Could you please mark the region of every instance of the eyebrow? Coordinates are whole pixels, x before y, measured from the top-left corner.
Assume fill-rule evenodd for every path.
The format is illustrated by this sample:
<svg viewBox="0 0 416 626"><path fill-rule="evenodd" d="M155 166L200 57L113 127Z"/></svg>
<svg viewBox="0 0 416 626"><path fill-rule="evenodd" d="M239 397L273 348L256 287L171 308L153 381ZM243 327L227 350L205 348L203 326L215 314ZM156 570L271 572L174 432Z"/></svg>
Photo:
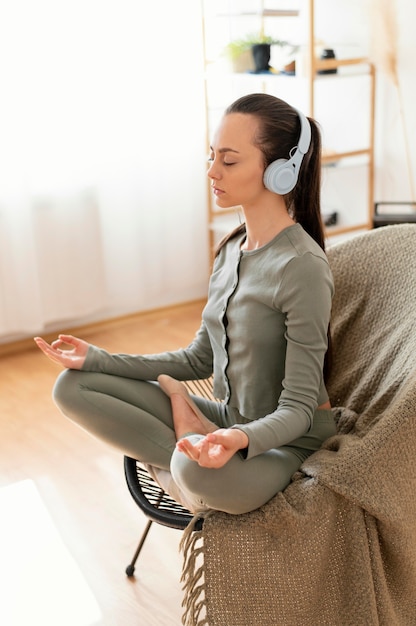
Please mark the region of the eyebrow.
<svg viewBox="0 0 416 626"><path fill-rule="evenodd" d="M225 147L220 149L217 151L221 154L227 152L232 152L238 154L239 154L239 150L238 152L237 150L230 148ZM214 151L214 149L211 145L209 150Z"/></svg>

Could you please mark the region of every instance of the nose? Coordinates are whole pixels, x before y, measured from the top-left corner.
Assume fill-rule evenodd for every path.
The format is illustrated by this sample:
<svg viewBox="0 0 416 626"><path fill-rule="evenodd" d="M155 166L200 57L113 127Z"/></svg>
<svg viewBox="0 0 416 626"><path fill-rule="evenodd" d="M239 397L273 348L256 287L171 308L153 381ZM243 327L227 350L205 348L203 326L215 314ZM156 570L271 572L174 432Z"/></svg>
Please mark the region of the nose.
<svg viewBox="0 0 416 626"><path fill-rule="evenodd" d="M214 160L210 163L210 165L207 172L208 177L212 179L218 180L220 177L219 169L218 169Z"/></svg>

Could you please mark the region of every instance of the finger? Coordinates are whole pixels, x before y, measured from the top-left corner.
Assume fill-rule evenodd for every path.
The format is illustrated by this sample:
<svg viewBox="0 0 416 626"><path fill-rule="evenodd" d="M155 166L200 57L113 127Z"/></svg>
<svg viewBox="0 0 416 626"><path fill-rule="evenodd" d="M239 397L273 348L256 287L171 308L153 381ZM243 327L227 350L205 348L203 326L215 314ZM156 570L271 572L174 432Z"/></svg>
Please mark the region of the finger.
<svg viewBox="0 0 416 626"><path fill-rule="evenodd" d="M68 345L78 346L81 342L81 340L75 336L63 334L59 334L59 341L60 339L62 343L70 344Z"/></svg>
<svg viewBox="0 0 416 626"><path fill-rule="evenodd" d="M210 443L213 444L219 443L220 441L218 437L213 433L209 433L205 436L205 440Z"/></svg>
<svg viewBox="0 0 416 626"><path fill-rule="evenodd" d="M56 350L58 346L61 343L59 339L49 344L43 339L39 337L35 337L34 340L37 345L43 352L48 354L48 355L52 353L52 351Z"/></svg>
<svg viewBox="0 0 416 626"><path fill-rule="evenodd" d="M197 462L197 460L193 454L184 449L185 450L179 450L180 452L190 460L194 462Z"/></svg>
<svg viewBox="0 0 416 626"><path fill-rule="evenodd" d="M65 342L58 338L58 339L55 340L50 344L52 348L56 350L60 348Z"/></svg>
<svg viewBox="0 0 416 626"><path fill-rule="evenodd" d="M58 351L42 339L40 338L35 338L35 342L43 353L52 361L65 366L67 365L66 360L62 355L62 351Z"/></svg>
<svg viewBox="0 0 416 626"><path fill-rule="evenodd" d="M182 439L177 442L176 446L179 451L183 453L189 458L194 461L198 460L199 455L199 451L186 439Z"/></svg>
<svg viewBox="0 0 416 626"><path fill-rule="evenodd" d="M47 342L40 338L35 338L35 342L40 349L40 350L46 354L49 354L50 350L51 352L51 347Z"/></svg>
<svg viewBox="0 0 416 626"><path fill-rule="evenodd" d="M186 452L189 454L194 454L196 453L196 449L194 445L186 439L183 439L179 441L178 440L177 445L178 449L182 451Z"/></svg>
<svg viewBox="0 0 416 626"><path fill-rule="evenodd" d="M38 347L42 349L42 347L47 343L40 337L34 337L34 341Z"/></svg>
<svg viewBox="0 0 416 626"><path fill-rule="evenodd" d="M199 465L202 467L216 467L217 463L217 451L206 438L200 442L199 456L197 460Z"/></svg>
<svg viewBox="0 0 416 626"><path fill-rule="evenodd" d="M41 337L34 337L34 341L35 341L37 345L50 345Z"/></svg>

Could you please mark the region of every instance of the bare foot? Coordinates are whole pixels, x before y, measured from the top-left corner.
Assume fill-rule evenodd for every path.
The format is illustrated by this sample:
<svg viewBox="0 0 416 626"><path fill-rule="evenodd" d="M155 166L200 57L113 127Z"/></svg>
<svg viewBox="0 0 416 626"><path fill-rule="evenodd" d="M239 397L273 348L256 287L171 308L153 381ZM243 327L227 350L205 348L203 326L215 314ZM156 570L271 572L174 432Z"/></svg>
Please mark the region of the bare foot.
<svg viewBox="0 0 416 626"><path fill-rule="evenodd" d="M218 429L218 426L211 422L205 417L203 421L194 411L181 394L172 394L170 397L172 408L174 426L176 437L178 440L187 434L192 433L205 435Z"/></svg>
<svg viewBox="0 0 416 626"><path fill-rule="evenodd" d="M205 435L209 433L218 430L218 426L207 418L194 403L187 390L183 384L169 376L165 375L158 376L158 382L165 393L170 397L172 408L174 427L177 440L186 434L193 433Z"/></svg>

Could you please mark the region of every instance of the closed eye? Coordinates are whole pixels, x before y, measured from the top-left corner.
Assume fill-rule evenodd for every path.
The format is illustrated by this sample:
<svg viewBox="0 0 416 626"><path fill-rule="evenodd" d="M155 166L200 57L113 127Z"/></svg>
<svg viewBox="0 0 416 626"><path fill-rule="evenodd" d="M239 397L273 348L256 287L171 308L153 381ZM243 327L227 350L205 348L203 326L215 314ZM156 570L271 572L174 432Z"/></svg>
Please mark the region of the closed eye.
<svg viewBox="0 0 416 626"><path fill-rule="evenodd" d="M207 162L210 163L214 162L215 158L214 154L212 153L207 156ZM223 159L222 164L226 166L231 166L236 164L238 162L229 162L224 160Z"/></svg>

